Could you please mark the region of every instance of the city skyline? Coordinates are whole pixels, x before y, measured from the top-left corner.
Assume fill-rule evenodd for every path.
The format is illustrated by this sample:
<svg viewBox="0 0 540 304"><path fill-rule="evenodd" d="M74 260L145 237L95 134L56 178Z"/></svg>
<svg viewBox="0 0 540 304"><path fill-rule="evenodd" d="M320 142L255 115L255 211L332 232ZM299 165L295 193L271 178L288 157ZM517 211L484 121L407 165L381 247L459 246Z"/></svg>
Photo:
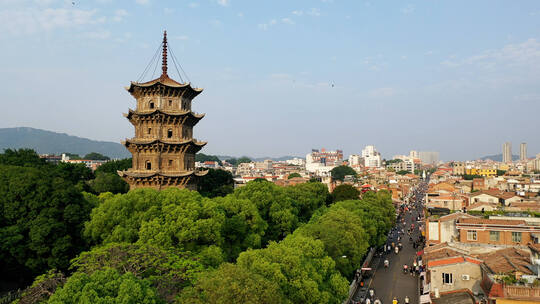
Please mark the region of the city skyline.
<svg viewBox="0 0 540 304"><path fill-rule="evenodd" d="M438 4L416 1L398 4L346 3L336 1L260 3L241 1L207 1L175 2L139 1L117 3L112 1L2 1L0 28L6 33L0 39L5 47L0 62L6 71L0 78L5 85L2 103L5 113L0 127L26 126L67 133L93 139L119 142L133 133L132 127L121 117L128 107L135 107L124 87L137 79L159 44L162 29L167 29L172 37L171 45L194 85L205 88L192 109L208 114L196 135L210 142L201 152L208 154L264 156L303 155L313 147L341 148L348 154L359 153L365 145L375 145L385 158L411 150L438 151L442 160L466 160L497 153L504 141L527 142L530 155L540 152L540 144L536 139L540 124L533 114L540 111L540 92L536 84L540 81L540 4L532 1L521 2L519 8L505 2L460 2ZM509 116L507 103L527 110ZM502 123L485 126L479 115Z"/></svg>

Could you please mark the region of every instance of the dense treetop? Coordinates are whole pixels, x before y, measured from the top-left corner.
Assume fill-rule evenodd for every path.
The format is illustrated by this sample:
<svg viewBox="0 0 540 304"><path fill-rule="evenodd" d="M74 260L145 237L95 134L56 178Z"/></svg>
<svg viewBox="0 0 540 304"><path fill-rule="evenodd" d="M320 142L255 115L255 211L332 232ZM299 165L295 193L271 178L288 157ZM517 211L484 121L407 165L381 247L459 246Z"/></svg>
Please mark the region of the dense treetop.
<svg viewBox="0 0 540 304"><path fill-rule="evenodd" d="M214 161L218 163L220 165L222 165L222 163L220 159L217 156L213 155L207 155L203 153L197 153L195 156L195 161L197 162Z"/></svg>
<svg viewBox="0 0 540 304"><path fill-rule="evenodd" d="M331 173L332 179L342 181L344 180L345 176L351 175L351 176L355 177L357 176L356 171L352 168L351 167L342 165L343 166L338 166L334 168L330 171Z"/></svg>
<svg viewBox="0 0 540 304"><path fill-rule="evenodd" d="M354 186L347 184L342 184L338 186L332 191L331 198L332 196L332 201L335 202L346 200L355 200L359 198L360 193Z"/></svg>
<svg viewBox="0 0 540 304"><path fill-rule="evenodd" d="M117 180L116 171L129 168L131 160L114 161L94 173L82 165L44 163L33 151L23 150L0 154L0 264L3 282L22 278L19 283L27 285L32 277L44 273L24 293L21 299L54 303L326 303L341 303L347 295L348 279L360 264L369 247L382 245L395 219L395 210L388 192L367 192L359 199L358 193L344 188L330 195L325 185L315 181L283 188L265 180L253 181L233 191L230 187L232 176L226 171L211 170L197 192L174 188L163 190L139 189L123 194L128 189Z"/></svg>

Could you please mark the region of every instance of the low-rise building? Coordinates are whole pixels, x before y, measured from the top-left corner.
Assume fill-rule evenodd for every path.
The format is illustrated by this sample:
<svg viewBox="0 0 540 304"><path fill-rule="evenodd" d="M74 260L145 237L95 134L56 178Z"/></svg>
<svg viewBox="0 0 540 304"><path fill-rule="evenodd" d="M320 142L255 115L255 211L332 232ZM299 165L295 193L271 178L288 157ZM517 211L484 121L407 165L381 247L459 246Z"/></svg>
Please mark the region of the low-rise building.
<svg viewBox="0 0 540 304"><path fill-rule="evenodd" d="M490 219L478 218L462 218L458 220L456 227L459 231L459 241L463 243L476 244L485 244L509 246L525 246L529 243L538 243L537 235L540 235L540 226L527 224L524 220Z"/></svg>
<svg viewBox="0 0 540 304"><path fill-rule="evenodd" d="M426 219L426 241L427 245L437 244L441 243L459 241L459 232L457 228L456 224L459 219L466 218L477 218L473 216L466 213L457 212L448 215L439 217L437 216L430 217Z"/></svg>

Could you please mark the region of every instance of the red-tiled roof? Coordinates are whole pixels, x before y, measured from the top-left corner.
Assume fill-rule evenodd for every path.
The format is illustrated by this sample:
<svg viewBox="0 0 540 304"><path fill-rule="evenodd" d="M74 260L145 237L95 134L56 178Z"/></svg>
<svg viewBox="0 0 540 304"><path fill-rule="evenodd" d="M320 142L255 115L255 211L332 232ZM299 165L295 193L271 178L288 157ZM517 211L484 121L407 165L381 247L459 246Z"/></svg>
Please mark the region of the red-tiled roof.
<svg viewBox="0 0 540 304"><path fill-rule="evenodd" d="M495 219L473 218L464 218L459 220L459 223L470 224L477 224L498 225L523 225L527 223L523 220L517 220Z"/></svg>
<svg viewBox="0 0 540 304"><path fill-rule="evenodd" d="M494 273L508 273L521 272L525 274L532 274L532 271L528 267L530 264L530 254L525 251L510 247L485 254L479 255L477 257L483 260L485 265Z"/></svg>
<svg viewBox="0 0 540 304"><path fill-rule="evenodd" d="M461 263L468 262L473 263L479 265L483 262L480 260L469 257L464 256L460 256L458 257L451 257L440 259L428 261L427 266L430 267L434 267L447 265Z"/></svg>

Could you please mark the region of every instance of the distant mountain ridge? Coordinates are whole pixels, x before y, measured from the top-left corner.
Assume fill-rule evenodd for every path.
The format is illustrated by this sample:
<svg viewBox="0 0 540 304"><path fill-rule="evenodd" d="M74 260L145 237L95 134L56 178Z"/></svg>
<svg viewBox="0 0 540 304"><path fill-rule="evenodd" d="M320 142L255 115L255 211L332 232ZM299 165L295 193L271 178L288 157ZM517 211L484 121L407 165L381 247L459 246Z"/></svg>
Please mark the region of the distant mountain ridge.
<svg viewBox="0 0 540 304"><path fill-rule="evenodd" d="M249 156L245 156L251 159L253 161L258 162L263 161L269 159L275 161L283 161L295 158L305 158L303 157L295 156L291 156L271 157L260 157L254 158ZM242 156L239 157L220 155L214 155L217 157L221 160L225 160L233 158L239 158L244 156Z"/></svg>
<svg viewBox="0 0 540 304"><path fill-rule="evenodd" d="M491 155L485 156L479 159L482 160L487 160L489 159L493 161L502 162L502 158L503 158L502 154L498 154L494 155ZM519 156L517 155L512 155L512 158L515 162L515 160L519 160Z"/></svg>
<svg viewBox="0 0 540 304"><path fill-rule="evenodd" d="M90 140L90 139L73 136L64 133L60 133L27 127L17 127L13 128L0 128L0 151L7 149L12 149L29 148L33 149L40 154L59 154L67 152L81 155L82 156L92 152L96 152L114 158L124 158L131 157L130 153L123 145L113 142Z"/></svg>

